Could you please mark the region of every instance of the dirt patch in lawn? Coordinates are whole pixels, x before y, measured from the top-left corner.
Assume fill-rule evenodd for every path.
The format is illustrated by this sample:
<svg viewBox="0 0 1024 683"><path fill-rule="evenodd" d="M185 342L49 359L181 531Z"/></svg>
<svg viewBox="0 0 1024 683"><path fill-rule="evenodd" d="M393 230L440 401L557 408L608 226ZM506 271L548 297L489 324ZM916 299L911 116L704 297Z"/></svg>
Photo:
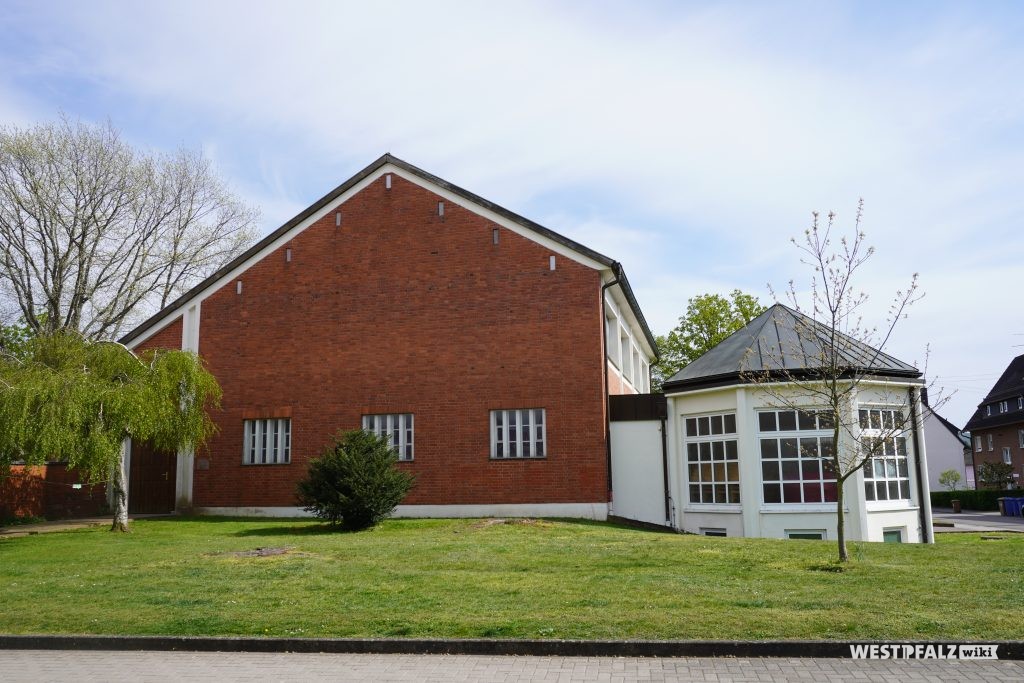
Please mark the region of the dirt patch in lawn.
<svg viewBox="0 0 1024 683"><path fill-rule="evenodd" d="M544 520L528 518L515 518L511 519L497 518L484 519L474 523L471 528L476 529L483 529L498 525L517 525L537 527L548 527L553 526L551 522Z"/></svg>
<svg viewBox="0 0 1024 683"><path fill-rule="evenodd" d="M308 553L296 552L293 546L282 546L280 547L258 547L254 549L242 551L231 551L216 553L211 553L208 555L244 558L270 557L287 555L300 556L308 556Z"/></svg>

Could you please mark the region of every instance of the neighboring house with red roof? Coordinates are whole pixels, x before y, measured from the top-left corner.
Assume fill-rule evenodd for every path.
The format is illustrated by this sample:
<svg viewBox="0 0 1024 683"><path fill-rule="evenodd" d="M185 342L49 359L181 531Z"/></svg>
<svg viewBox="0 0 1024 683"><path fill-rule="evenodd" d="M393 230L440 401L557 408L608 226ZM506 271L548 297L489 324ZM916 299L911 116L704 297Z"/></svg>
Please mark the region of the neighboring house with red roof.
<svg viewBox="0 0 1024 683"><path fill-rule="evenodd" d="M338 430L366 429L389 436L403 468L416 475L416 484L397 513L427 516L534 515L605 518L610 498L607 404L609 394L649 392L649 367L657 357L656 345L620 263L392 156L384 155L121 339L133 350L160 347L198 351L223 388L223 410L212 416L219 430L199 452L155 453L136 443L129 454L130 508L141 513L180 510L226 514L298 515L295 485Z"/></svg>
<svg viewBox="0 0 1024 683"><path fill-rule="evenodd" d="M1012 360L981 403L965 427L970 433L973 441L973 456L975 468L984 462L999 462L1013 466L1013 481L1010 487L1017 488L1024 485L1024 410L1024 354Z"/></svg>

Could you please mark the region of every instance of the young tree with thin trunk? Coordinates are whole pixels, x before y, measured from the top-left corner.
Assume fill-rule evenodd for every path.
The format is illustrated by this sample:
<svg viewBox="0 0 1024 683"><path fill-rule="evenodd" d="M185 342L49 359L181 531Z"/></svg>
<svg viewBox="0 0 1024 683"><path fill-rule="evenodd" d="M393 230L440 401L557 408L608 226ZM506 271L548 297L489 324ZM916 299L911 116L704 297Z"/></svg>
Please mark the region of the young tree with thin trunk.
<svg viewBox="0 0 1024 683"><path fill-rule="evenodd" d="M25 129L0 127L0 312L11 322L20 318L37 335L72 329L91 339L116 338L130 324L161 307L244 251L254 241L257 212L234 196L200 153L182 149L166 156L132 149L109 123L104 126L83 124L63 117L57 122Z"/></svg>
<svg viewBox="0 0 1024 683"><path fill-rule="evenodd" d="M90 342L75 332L60 332L50 335L38 335L28 340L24 352L17 355L0 353L0 477L9 475L12 462L38 466L57 459L81 471L91 483L110 479L114 496L114 531L128 531L127 483L124 476L123 445L126 438L147 442L164 451L199 447L216 429L207 411L219 406L221 389L195 353L179 351L147 351L138 356L117 342Z"/></svg>
<svg viewBox="0 0 1024 683"><path fill-rule="evenodd" d="M819 426L832 431L832 438L820 454L825 478L835 477L838 555L841 562L850 560L846 544L844 483L875 460L886 466L885 458L894 461L907 454L908 435L917 419L914 381L897 381L878 376L877 369L892 360L882 352L909 306L921 298L915 273L906 289L895 293L884 325L876 327L865 324L861 315L869 295L855 287L858 272L874 253L861 230L863 202L858 203L854 234L834 241L835 213L830 213L823 225L816 214L802 241L792 240L801 252L801 262L814 270L809 293L801 295L791 280L785 297L799 315L795 317L795 336L774 352L766 351L765 370L746 373L745 380L759 385L773 405L816 415ZM872 404L886 406L882 409L870 410L861 402L866 394ZM792 367L791 358L801 358L800 367ZM932 400L933 407L944 403L944 399Z"/></svg>

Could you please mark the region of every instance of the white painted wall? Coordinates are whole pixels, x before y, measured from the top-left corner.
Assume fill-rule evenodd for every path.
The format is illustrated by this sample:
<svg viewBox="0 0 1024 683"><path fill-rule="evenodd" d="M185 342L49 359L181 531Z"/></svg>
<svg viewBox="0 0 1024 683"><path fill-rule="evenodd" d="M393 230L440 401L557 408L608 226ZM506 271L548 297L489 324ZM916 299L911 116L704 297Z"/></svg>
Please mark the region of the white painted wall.
<svg viewBox="0 0 1024 683"><path fill-rule="evenodd" d="M665 524L663 459L662 452L661 421L617 421L611 423L611 433L613 501L611 505L611 514L624 518L656 524Z"/></svg>
<svg viewBox="0 0 1024 683"><path fill-rule="evenodd" d="M963 442L952 434L949 430L935 415L931 409L926 407L924 411L924 435L927 451L930 489L934 491L946 491L946 487L939 484L938 478L942 472L951 469L955 470L960 473L962 480L959 488L974 488L974 476L973 471L969 472L965 462Z"/></svg>

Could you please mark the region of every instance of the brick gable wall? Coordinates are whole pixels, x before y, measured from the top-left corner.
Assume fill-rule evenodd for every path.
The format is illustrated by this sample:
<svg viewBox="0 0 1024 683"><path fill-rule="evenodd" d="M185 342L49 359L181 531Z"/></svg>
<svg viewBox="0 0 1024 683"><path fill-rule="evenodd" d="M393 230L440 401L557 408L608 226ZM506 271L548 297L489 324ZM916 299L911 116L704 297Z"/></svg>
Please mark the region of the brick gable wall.
<svg viewBox="0 0 1024 683"><path fill-rule="evenodd" d="M599 272L558 254L556 271L549 270L549 250L446 200L443 219L436 214L440 197L396 175L390 191L381 177L345 202L341 227L336 227L334 211L240 275L242 294L233 280L201 303L200 352L223 388L223 411L214 417L221 430L197 456L193 501L196 506L295 506L294 488L309 459L318 455L338 429L359 429L363 413L414 412L416 461L400 465L419 477L405 504L461 504L603 502L607 500ZM489 458L489 410L500 408L546 408L549 457L540 461L494 461ZM292 464L242 466L242 423L245 415L292 416ZM166 331L168 345L180 348L180 321ZM493 229L499 229L499 244L493 244Z"/></svg>

